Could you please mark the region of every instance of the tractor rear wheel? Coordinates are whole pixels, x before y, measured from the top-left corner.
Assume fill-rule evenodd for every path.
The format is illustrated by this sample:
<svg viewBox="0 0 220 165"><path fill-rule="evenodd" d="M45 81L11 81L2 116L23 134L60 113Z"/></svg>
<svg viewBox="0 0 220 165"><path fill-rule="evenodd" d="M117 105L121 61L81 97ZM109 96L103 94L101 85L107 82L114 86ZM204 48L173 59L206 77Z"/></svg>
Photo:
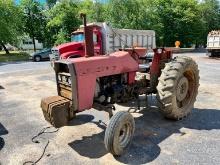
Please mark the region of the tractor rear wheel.
<svg viewBox="0 0 220 165"><path fill-rule="evenodd" d="M111 153L116 156L120 156L128 147L132 139L134 132L135 127L135 123L132 115L128 112L120 111L121 112L117 112L111 119L107 127L105 132L105 136L104 140L106 149Z"/></svg>
<svg viewBox="0 0 220 165"><path fill-rule="evenodd" d="M159 103L159 107L161 111L165 116L166 117L172 119L179 120L188 115L191 111L193 108L195 100L196 102L196 97L198 93L199 81L199 73L198 66L194 60L192 58L182 56L184 57L177 57L172 61L169 63L167 63L160 76L157 88L158 93L157 94L157 99Z"/></svg>

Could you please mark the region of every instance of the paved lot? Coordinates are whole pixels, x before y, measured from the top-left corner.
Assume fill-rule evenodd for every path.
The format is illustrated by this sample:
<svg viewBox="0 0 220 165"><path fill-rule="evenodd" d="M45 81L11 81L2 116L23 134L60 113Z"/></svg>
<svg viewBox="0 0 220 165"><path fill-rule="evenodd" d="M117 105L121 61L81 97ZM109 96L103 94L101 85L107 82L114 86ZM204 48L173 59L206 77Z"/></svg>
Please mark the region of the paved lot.
<svg viewBox="0 0 220 165"><path fill-rule="evenodd" d="M193 54L187 54L195 59L199 65L201 79L198 98L192 114L186 119L176 122L164 119L162 115L156 110L154 97L149 97L151 108L145 109L138 113L133 113L135 118L136 126L135 136L128 152L120 157L114 157L105 150L103 141L104 135L104 126L98 123L99 119L107 123L107 114L104 112L98 112L94 110L86 111L77 115L77 118L72 121L69 126L65 126L55 133L41 135L39 139L40 143L32 143L31 138L39 132L44 127L49 125L44 119L39 105L41 98L56 94L56 88L53 71L50 67L49 62L31 63L0 64L0 85L5 89L0 89L0 164L22 164L26 161L31 160L37 160L41 154L48 138L50 142L43 157L38 164L75 164L96 164L148 164L158 165L183 164L220 164L220 105L219 101L220 95L220 60L206 58L204 53L195 53ZM118 107L121 110L128 107Z"/></svg>

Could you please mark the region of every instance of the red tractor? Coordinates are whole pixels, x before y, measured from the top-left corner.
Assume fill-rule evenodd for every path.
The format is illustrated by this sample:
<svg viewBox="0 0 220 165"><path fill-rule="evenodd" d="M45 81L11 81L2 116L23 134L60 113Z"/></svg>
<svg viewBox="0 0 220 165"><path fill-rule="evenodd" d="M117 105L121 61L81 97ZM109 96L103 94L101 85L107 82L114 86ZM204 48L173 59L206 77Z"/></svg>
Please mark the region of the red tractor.
<svg viewBox="0 0 220 165"><path fill-rule="evenodd" d="M106 55L98 56L94 56L94 49L92 35L93 31L86 23L84 18L84 25L86 56L84 57L57 61L54 66L56 77L58 96L54 96L42 99L41 106L45 119L51 123L54 127L60 127L68 125L68 121L73 119L76 113L93 108L109 112L110 121L106 128L104 141L107 150L114 155L121 155L126 148L128 147L134 133L135 125L132 115L128 112L120 111L113 115L112 110L116 109L113 104L130 102L133 98L138 100L139 95L146 94L156 94L160 110L165 117L177 120L184 118L191 112L198 92L199 82L199 76L198 65L191 58L182 56L173 58L170 51L163 49L154 49L154 54L152 62L148 62L147 57L140 57L136 49L119 51Z"/></svg>

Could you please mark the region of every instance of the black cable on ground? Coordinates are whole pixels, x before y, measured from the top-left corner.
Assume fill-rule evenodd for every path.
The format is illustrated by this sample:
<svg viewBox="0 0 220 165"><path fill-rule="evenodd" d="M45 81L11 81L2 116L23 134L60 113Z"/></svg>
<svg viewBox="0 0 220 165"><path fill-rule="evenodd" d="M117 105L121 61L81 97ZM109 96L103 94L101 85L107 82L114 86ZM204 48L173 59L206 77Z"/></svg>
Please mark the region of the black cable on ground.
<svg viewBox="0 0 220 165"><path fill-rule="evenodd" d="M33 136L31 140L32 140L33 143L41 143L37 140L35 140L36 138L45 133L53 133L58 131L59 130L57 127L57 129L53 131L45 132L46 130L53 127L54 126L48 126L50 127L46 127L41 130L37 135ZM27 161L22 164L24 165L29 164L34 165L36 164L41 160L45 153L46 149L48 146L50 141L48 139L47 142L40 157L35 161ZM40 138L45 139L45 138L40 137Z"/></svg>

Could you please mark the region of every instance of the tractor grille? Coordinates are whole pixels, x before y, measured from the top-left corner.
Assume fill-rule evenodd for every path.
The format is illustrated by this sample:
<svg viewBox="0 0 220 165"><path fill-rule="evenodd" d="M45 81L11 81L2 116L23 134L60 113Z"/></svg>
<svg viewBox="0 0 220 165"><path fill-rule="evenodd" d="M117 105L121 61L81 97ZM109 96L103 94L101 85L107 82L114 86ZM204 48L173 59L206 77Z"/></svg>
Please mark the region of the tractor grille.
<svg viewBox="0 0 220 165"><path fill-rule="evenodd" d="M59 60L60 56L59 58L59 51L56 49L52 49L51 51L52 53L50 57L51 60L55 60L55 61Z"/></svg>
<svg viewBox="0 0 220 165"><path fill-rule="evenodd" d="M63 72L59 72L58 75L58 88L60 96L64 97L68 99L72 100L72 81L70 73Z"/></svg>

